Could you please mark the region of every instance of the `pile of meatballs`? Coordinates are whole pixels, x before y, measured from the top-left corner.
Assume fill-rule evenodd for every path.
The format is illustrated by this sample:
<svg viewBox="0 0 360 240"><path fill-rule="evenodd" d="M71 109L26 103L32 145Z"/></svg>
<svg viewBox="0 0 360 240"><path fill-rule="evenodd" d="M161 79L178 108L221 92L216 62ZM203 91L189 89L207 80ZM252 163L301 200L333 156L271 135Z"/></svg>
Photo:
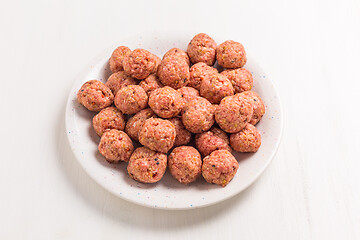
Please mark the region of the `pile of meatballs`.
<svg viewBox="0 0 360 240"><path fill-rule="evenodd" d="M112 74L105 84L97 80L91 80L83 84L77 95L78 101L89 110L98 112L93 119L93 128L101 138L97 149L109 163L128 162L127 171L131 178L142 183L154 183L160 181L168 167L172 176L181 183L186 184L194 182L201 174L207 182L217 184L224 187L230 182L237 172L239 164L230 151L245 152L256 152L261 144L261 135L255 126L265 113L265 106L259 95L252 91L253 79L251 72L243 68L247 60L243 45L238 42L229 40L219 45L208 35L201 33L193 37L187 48L187 52L177 48L170 49L161 59L157 56L144 49L136 49L132 51L127 47L121 46L115 49L110 58L109 63ZM133 141L138 141L142 146L134 149ZM222 70L213 67L216 61ZM195 144L191 144L193 136L195 134Z"/></svg>

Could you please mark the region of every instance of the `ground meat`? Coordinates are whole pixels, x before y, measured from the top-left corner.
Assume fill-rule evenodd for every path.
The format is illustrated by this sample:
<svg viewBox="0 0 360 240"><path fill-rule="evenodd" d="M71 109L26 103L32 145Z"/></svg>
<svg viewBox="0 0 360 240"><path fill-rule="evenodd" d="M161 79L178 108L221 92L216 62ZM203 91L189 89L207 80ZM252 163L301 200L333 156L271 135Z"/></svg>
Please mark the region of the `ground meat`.
<svg viewBox="0 0 360 240"><path fill-rule="evenodd" d="M100 110L109 106L113 103L114 99L114 96L111 91L106 85L101 82L97 80L90 80L83 84L77 94L77 98L79 102L80 103L89 110L92 111L100 111Z"/></svg>
<svg viewBox="0 0 360 240"><path fill-rule="evenodd" d="M211 67L206 64L202 62L201 62L194 64L190 69L190 79L188 85L189 86L194 88L198 90L200 90L200 86L202 81L209 78L213 75L218 74L218 70L215 68Z"/></svg>
<svg viewBox="0 0 360 240"><path fill-rule="evenodd" d="M178 115L182 109L184 104L183 97L182 99L181 94L172 88L167 86L164 86L166 87L156 89L150 94L149 101L149 105L154 112L159 116L163 118L171 118Z"/></svg>
<svg viewBox="0 0 360 240"><path fill-rule="evenodd" d="M138 147L133 153L129 161L127 168L128 173L130 177L137 181L144 183L154 183L159 181L163 176L166 170L167 164L167 156L162 153L156 152L145 147Z"/></svg>
<svg viewBox="0 0 360 240"><path fill-rule="evenodd" d="M121 111L125 114L134 114L138 112L146 107L148 102L148 97L144 89L137 85L131 85L124 87L119 90L115 97L115 106Z"/></svg>
<svg viewBox="0 0 360 240"><path fill-rule="evenodd" d="M156 73L159 65L160 65L161 61L162 61L161 58L155 55L153 56L155 56L155 60L156 60L154 73Z"/></svg>
<svg viewBox="0 0 360 240"><path fill-rule="evenodd" d="M253 85L253 78L251 72L244 68L239 68L233 70L229 69L222 72L220 73L223 75L227 77L231 82L234 87L235 91L235 93L240 93L244 91L250 91Z"/></svg>
<svg viewBox="0 0 360 240"><path fill-rule="evenodd" d="M232 180L236 173L238 169L239 165L237 161L234 157L229 151L225 150L216 150L208 156L203 159L202 172L203 177L207 182L216 184L224 187Z"/></svg>
<svg viewBox="0 0 360 240"><path fill-rule="evenodd" d="M123 60L125 56L131 53L131 51L128 47L124 46L120 46L113 51L112 55L109 60L110 68L110 69L113 73L124 70L123 69Z"/></svg>
<svg viewBox="0 0 360 240"><path fill-rule="evenodd" d="M190 57L190 61L193 63L203 62L210 66L211 66L215 63L216 55L216 48L217 46L215 41L210 37L206 34L202 33L195 35L193 39L190 42L187 49L188 56Z"/></svg>
<svg viewBox="0 0 360 240"><path fill-rule="evenodd" d="M130 53L130 54L125 56L123 62L123 66L125 73L135 78L140 79L144 79L156 71L156 66L158 62L157 56L156 56L148 51L143 49L135 49L135 50Z"/></svg>
<svg viewBox="0 0 360 240"><path fill-rule="evenodd" d="M214 123L214 108L209 101L204 98L200 97L196 97L189 102L185 104L182 113L182 119L183 123L187 130L193 133L198 133L209 130Z"/></svg>
<svg viewBox="0 0 360 240"><path fill-rule="evenodd" d="M106 108L102 110L96 115L93 118L93 127L96 133L100 136L105 132L112 129L123 130L124 130L125 126L125 118L123 114L116 108L112 106Z"/></svg>
<svg viewBox="0 0 360 240"><path fill-rule="evenodd" d="M196 133L195 139L195 143L197 148L203 156L206 156L210 154L214 151L220 149L227 150L231 152L231 149L229 145L229 139L226 133L220 129L216 127L212 127L209 131L203 133L197 134Z"/></svg>
<svg viewBox="0 0 360 240"><path fill-rule="evenodd" d="M231 40L229 40L217 46L216 51L216 57L219 65L225 68L239 68L243 67L246 63L247 59L246 57L246 53L242 44Z"/></svg>
<svg viewBox="0 0 360 240"><path fill-rule="evenodd" d="M188 144L190 142L191 138L191 133L187 130L185 128L181 120L181 118L177 117L169 119L169 121L175 126L176 132L176 136L174 144L174 148L175 147Z"/></svg>
<svg viewBox="0 0 360 240"><path fill-rule="evenodd" d="M156 117L155 113L149 108L145 109L144 109L137 113L127 121L125 129L125 132L133 139L137 141L138 141L138 134L140 130L143 126L146 120L152 117Z"/></svg>
<svg viewBox="0 0 360 240"><path fill-rule="evenodd" d="M184 184L188 184L195 181L199 177L201 173L201 167L202 163L200 154L194 147L188 146L182 146L174 149L169 156L168 161L168 165L171 173L173 177L179 181L179 182Z"/></svg>
<svg viewBox="0 0 360 240"><path fill-rule="evenodd" d="M146 120L143 126L139 132L139 142L143 145L151 149L152 150L161 152L166 153L172 148L175 140L176 134L176 129L174 125L170 121L157 118L151 118Z"/></svg>
<svg viewBox="0 0 360 240"><path fill-rule="evenodd" d="M198 90L194 88L190 87L183 87L177 90L181 95L184 101L184 103L186 103L193 99L195 97L199 97L200 95Z"/></svg>
<svg viewBox="0 0 360 240"><path fill-rule="evenodd" d="M262 117L265 113L265 106L262 100L258 94L252 91L244 91L246 92L242 92L241 95L249 97L252 101L253 105L253 113L252 117L250 121L250 124L255 125L260 121Z"/></svg>
<svg viewBox="0 0 360 240"><path fill-rule="evenodd" d="M224 76L220 74L215 74L217 75L212 75L212 76L203 80L200 87L200 95L205 98L209 100L210 102L215 104L220 103L221 99L222 99L227 96L230 96L234 94L234 89L230 81Z"/></svg>
<svg viewBox="0 0 360 240"><path fill-rule="evenodd" d="M163 59L164 59L171 56L179 57L184 59L188 65L190 65L190 61L188 56L186 52L178 48L173 48L171 49L164 54Z"/></svg>
<svg viewBox="0 0 360 240"><path fill-rule="evenodd" d="M250 124L247 124L242 130L236 133L234 133L230 135L230 142L231 146L235 151L242 152L257 152L261 144L261 137L260 133L257 129L257 128Z"/></svg>
<svg viewBox="0 0 360 240"><path fill-rule="evenodd" d="M158 88L164 87L163 86L160 82L156 74L152 74L139 83L139 86L143 88L148 95L149 96L152 91Z"/></svg>
<svg viewBox="0 0 360 240"><path fill-rule="evenodd" d="M237 94L233 96L226 97L221 101L215 112L215 119L219 126L226 132L230 133L234 133L239 131L244 128L251 119L253 112L252 104L249 98L241 96Z"/></svg>
<svg viewBox="0 0 360 240"><path fill-rule="evenodd" d="M137 83L137 81L133 78L129 76L123 71L119 71L117 72L112 74L108 79L105 85L109 87L114 95L123 87L130 85L136 85Z"/></svg>
<svg viewBox="0 0 360 240"><path fill-rule="evenodd" d="M126 163L129 159L134 149L133 145L131 140L125 132L114 129L113 129L104 133L101 138L98 148L99 152L105 157L108 162L112 163L116 163L120 161L125 161Z"/></svg>
<svg viewBox="0 0 360 240"><path fill-rule="evenodd" d="M177 89L187 85L188 82L190 77L189 70L189 66L183 58L176 57L172 56L169 56L162 60L157 70L157 74L159 78L161 83L166 86L169 86L175 89Z"/></svg>

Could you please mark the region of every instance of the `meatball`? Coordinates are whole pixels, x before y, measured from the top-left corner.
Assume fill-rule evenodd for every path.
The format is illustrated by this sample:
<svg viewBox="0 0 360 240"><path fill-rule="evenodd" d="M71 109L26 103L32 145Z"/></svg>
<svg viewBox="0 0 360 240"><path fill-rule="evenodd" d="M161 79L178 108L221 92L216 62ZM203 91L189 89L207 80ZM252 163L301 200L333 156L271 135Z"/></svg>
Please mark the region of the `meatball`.
<svg viewBox="0 0 360 240"><path fill-rule="evenodd" d="M143 126L146 120L152 117L156 117L155 113L149 108L145 109L144 109L137 113L127 121L125 129L125 132L133 139L137 141L138 141L138 134L140 130Z"/></svg>
<svg viewBox="0 0 360 240"><path fill-rule="evenodd" d="M250 124L247 124L242 130L236 133L231 134L230 137L230 142L231 146L235 151L242 152L257 152L257 151L261 145L261 136L257 128Z"/></svg>
<svg viewBox="0 0 360 240"><path fill-rule="evenodd" d="M237 94L233 96L226 97L221 101L215 112L215 119L218 124L223 131L230 133L234 133L239 131L244 128L251 119L253 112L253 108L249 98L241 96L238 96L241 94Z"/></svg>
<svg viewBox="0 0 360 240"><path fill-rule="evenodd" d="M164 54L163 59L168 58L166 57L174 56L179 57L184 59L188 65L190 65L190 61L188 56L186 52L178 48L173 48L171 49Z"/></svg>
<svg viewBox="0 0 360 240"><path fill-rule="evenodd" d="M226 133L220 129L216 127L212 127L209 131L203 133L197 134L196 133L195 139L195 143L197 148L202 155L205 156L209 155L212 152L220 149L227 150L231 153L231 149L229 145L229 139Z"/></svg>
<svg viewBox="0 0 360 240"><path fill-rule="evenodd" d="M216 55L216 49L217 45L215 41L205 33L202 33L195 35L188 45L187 52L190 58L190 61L193 63L203 62L210 66L211 66L215 63Z"/></svg>
<svg viewBox="0 0 360 240"><path fill-rule="evenodd" d="M112 163L116 163L120 161L125 161L126 163L129 159L134 149L133 144L131 140L125 132L114 129L113 129L104 133L101 137L101 139L98 148L99 152L105 157L108 162Z"/></svg>
<svg viewBox="0 0 360 240"><path fill-rule="evenodd" d="M191 138L191 133L187 130L185 128L181 120L181 118L177 117L169 119L169 120L175 127L176 131L176 135L174 144L173 146L175 147L188 144L190 142Z"/></svg>
<svg viewBox="0 0 360 240"><path fill-rule="evenodd" d="M216 51L216 57L219 65L225 68L239 68L243 67L246 63L247 59L245 50L242 44L231 40L229 40L217 46Z"/></svg>
<svg viewBox="0 0 360 240"><path fill-rule="evenodd" d="M189 70L189 66L183 58L176 57L172 56L169 56L162 60L157 70L157 74L159 78L161 83L166 86L169 86L175 89L177 89L187 85L188 82L190 77Z"/></svg>
<svg viewBox="0 0 360 240"><path fill-rule="evenodd" d="M143 126L139 132L139 142L143 145L151 149L152 150L161 152L166 153L172 148L175 140L176 134L176 129L174 125L170 121L157 118L151 118L146 120Z"/></svg>
<svg viewBox="0 0 360 240"><path fill-rule="evenodd" d="M124 130L125 126L125 118L123 114L116 108L112 106L106 108L102 110L96 115L93 118L93 127L96 133L100 136L102 136L104 132L105 132L112 129L123 130Z"/></svg>
<svg viewBox="0 0 360 240"><path fill-rule="evenodd" d="M137 85L130 85L120 89L117 93L115 97L115 102L114 102L116 107L125 114L134 114L138 112L146 107L148 102L148 97L144 89Z"/></svg>
<svg viewBox="0 0 360 240"><path fill-rule="evenodd" d="M109 106L113 103L114 99L114 96L110 89L106 85L101 82L97 80L90 80L83 84L77 94L77 98L79 102L80 103L89 110L92 111L100 111L100 110Z"/></svg>
<svg viewBox="0 0 360 240"><path fill-rule="evenodd" d="M183 87L177 90L181 95L185 103L189 102L191 100L195 97L199 97L200 95L198 90L194 88L190 87Z"/></svg>
<svg viewBox="0 0 360 240"><path fill-rule="evenodd" d="M240 68L232 70L230 69L221 72L221 74L227 77L231 82L235 90L235 93L240 93L244 91L250 91L253 85L253 78L251 73L247 69L241 68Z"/></svg>
<svg viewBox="0 0 360 240"><path fill-rule="evenodd" d="M156 152L145 147L139 147L132 154L127 167L128 174L135 180L144 183L154 183L159 181L163 176L166 170L167 164L167 156L162 153Z"/></svg>
<svg viewBox="0 0 360 240"><path fill-rule="evenodd" d="M210 102L204 98L200 97L196 97L189 102L185 104L182 113L182 121L187 130L193 133L199 133L210 129L214 123L214 108Z"/></svg>
<svg viewBox="0 0 360 240"><path fill-rule="evenodd" d="M200 176L201 172L201 167L202 163L200 154L194 147L188 146L182 146L174 149L171 153L168 158L168 165L171 175L181 183L186 184L193 182Z"/></svg>
<svg viewBox="0 0 360 240"><path fill-rule="evenodd" d="M130 85L136 85L137 83L137 81L133 78L127 75L126 75L124 71L119 71L117 72L112 74L108 79L105 85L109 87L114 95L123 87Z"/></svg>
<svg viewBox="0 0 360 240"><path fill-rule="evenodd" d="M152 74L146 78L139 83L139 86L143 88L148 95L149 96L152 91L158 88L164 87L163 86L160 82L156 74Z"/></svg>
<svg viewBox="0 0 360 240"><path fill-rule="evenodd" d="M253 113L252 117L250 121L250 124L255 125L260 121L262 117L265 113L265 108L264 104L262 100L258 94L252 91L244 91L246 92L242 92L241 95L249 97L252 101L253 105Z"/></svg>
<svg viewBox="0 0 360 240"><path fill-rule="evenodd" d="M158 62L157 56L156 56L148 51L143 49L136 49L124 57L123 64L123 66L125 73L135 78L140 79L144 79L156 71L156 66Z"/></svg>
<svg viewBox="0 0 360 240"><path fill-rule="evenodd" d="M229 151L225 150L216 150L208 156L203 159L202 172L203 177L207 182L216 184L224 187L232 180L236 173L238 169L239 165L237 161L233 155Z"/></svg>
<svg viewBox="0 0 360 240"><path fill-rule="evenodd" d="M209 78L213 75L218 74L218 70L215 68L211 67L206 64L202 62L201 62L194 64L190 69L190 79L188 85L189 86L194 88L198 90L200 90L200 86L202 81Z"/></svg>
<svg viewBox="0 0 360 240"><path fill-rule="evenodd" d="M221 99L222 99L227 96L230 96L234 94L234 89L230 81L224 76L220 74L217 74L203 80L200 87L200 95L205 98L209 100L210 102L215 104L220 103Z"/></svg>
<svg viewBox="0 0 360 240"><path fill-rule="evenodd" d="M182 109L184 104L183 99L181 96L181 94L172 88L167 86L164 87L156 89L150 94L149 101L149 105L154 112L159 116L163 118L171 118L178 115Z"/></svg>
<svg viewBox="0 0 360 240"><path fill-rule="evenodd" d="M125 56L131 53L131 51L128 47L124 46L120 46L114 50L109 60L110 68L110 69L113 73L124 70L123 69L123 60Z"/></svg>

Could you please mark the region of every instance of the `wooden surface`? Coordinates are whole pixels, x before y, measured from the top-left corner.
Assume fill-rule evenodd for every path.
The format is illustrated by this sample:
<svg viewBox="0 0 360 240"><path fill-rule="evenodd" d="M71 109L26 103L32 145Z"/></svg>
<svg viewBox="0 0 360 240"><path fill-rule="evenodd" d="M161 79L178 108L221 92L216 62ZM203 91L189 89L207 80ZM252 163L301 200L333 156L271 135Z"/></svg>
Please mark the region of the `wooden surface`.
<svg viewBox="0 0 360 240"><path fill-rule="evenodd" d="M0 121L1 140L0 183L0 239L240 239L360 239L360 166L359 117L360 1L279 1L127 1L37 1L0 1L0 51L1 83L0 106L2 111ZM132 204L112 196L90 179L76 161L68 144L64 128L64 112L66 100L75 77L96 54L123 37L140 32L165 31L174 29L198 32L211 32L241 41L248 51L261 65L279 89L284 107L285 125L282 143L274 160L259 180L244 192L222 203L210 207L186 211L169 211L149 209Z"/></svg>

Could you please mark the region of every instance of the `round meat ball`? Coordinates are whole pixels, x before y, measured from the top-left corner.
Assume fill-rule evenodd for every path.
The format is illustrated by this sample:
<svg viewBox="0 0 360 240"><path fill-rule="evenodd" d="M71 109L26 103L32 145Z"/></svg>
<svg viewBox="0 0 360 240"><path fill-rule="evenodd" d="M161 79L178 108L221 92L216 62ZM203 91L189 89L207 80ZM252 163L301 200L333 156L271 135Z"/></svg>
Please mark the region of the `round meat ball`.
<svg viewBox="0 0 360 240"><path fill-rule="evenodd" d="M120 161L125 161L126 163L129 159L134 149L133 144L131 140L125 132L114 129L113 129L104 133L101 137L100 144L99 142L98 148L99 152L105 157L108 162L112 163L116 163Z"/></svg>
<svg viewBox="0 0 360 240"><path fill-rule="evenodd" d="M173 147L176 135L176 129L174 125L170 121L157 118L151 118L146 120L138 135L139 137L139 142L143 145L151 149L152 150L161 152L166 153Z"/></svg>
<svg viewBox="0 0 360 240"><path fill-rule="evenodd" d="M239 68L243 67L246 63L247 59L245 50L242 44L241 43L230 40L229 40L217 46L216 51L216 57L219 65L225 68Z"/></svg>
<svg viewBox="0 0 360 240"><path fill-rule="evenodd" d="M93 117L93 127L96 133L100 136L102 136L104 132L105 132L112 129L120 130L124 130L125 126L125 118L123 114L116 108L112 106L104 109L99 112L98 114Z"/></svg>
<svg viewBox="0 0 360 240"><path fill-rule="evenodd" d="M250 124L247 124L242 130L236 133L231 134L230 137L230 142L231 146L235 151L242 152L257 152L257 151L261 145L261 137L260 133L257 128Z"/></svg>
<svg viewBox="0 0 360 240"><path fill-rule="evenodd" d="M230 69L221 72L221 74L227 77L231 82L235 90L235 93L240 93L244 91L250 91L253 85L253 78L251 72L246 69L242 68L232 70Z"/></svg>
<svg viewBox="0 0 360 240"><path fill-rule="evenodd" d="M140 130L143 126L146 120L152 117L156 117L155 113L149 108L145 109L144 109L137 113L127 121L125 129L125 132L133 139L137 141L139 140L138 138L138 134Z"/></svg>
<svg viewBox="0 0 360 240"><path fill-rule="evenodd" d="M197 148L202 155L202 156L206 156L212 153L213 151L222 149L231 152L231 149L229 145L229 139L226 133L220 129L216 127L212 127L209 131L195 135L195 143Z"/></svg>
<svg viewBox="0 0 360 240"><path fill-rule="evenodd" d="M141 87L137 85L130 85L120 89L117 93L115 97L115 101L114 102L116 107L125 114L134 114L138 112L146 107L148 102L148 97L144 89Z"/></svg>
<svg viewBox="0 0 360 240"><path fill-rule="evenodd" d="M205 98L209 100L211 103L218 104L224 97L234 95L234 89L230 81L224 76L220 74L217 74L203 80L200 87L200 95Z"/></svg>
<svg viewBox="0 0 360 240"><path fill-rule="evenodd" d="M159 181L163 176L166 170L167 164L167 156L162 153L156 152L145 147L139 147L132 154L127 167L128 174L135 180L144 183L154 183Z"/></svg>
<svg viewBox="0 0 360 240"><path fill-rule="evenodd" d="M186 104L185 105L182 112L182 121L184 125L187 130L193 133L200 133L206 131L210 129L214 123L214 108L210 102L204 98L200 97L196 97Z"/></svg>
<svg viewBox="0 0 360 240"><path fill-rule="evenodd" d="M171 175L181 183L188 184L195 181L201 174L201 169L202 163L200 154L194 147L188 146L182 146L174 149L169 156L168 161L168 165Z"/></svg>
<svg viewBox="0 0 360 240"><path fill-rule="evenodd" d="M249 97L252 101L253 105L253 113L252 117L250 121L250 124L255 125L260 121L262 117L265 113L265 106L262 100L258 94L252 91L244 91L246 92L242 92L241 95Z"/></svg>
<svg viewBox="0 0 360 240"><path fill-rule="evenodd" d="M149 105L154 112L159 116L163 118L171 118L178 115L181 111L183 107L184 103L180 93L170 87L166 86L161 88L156 89L150 94L149 101Z"/></svg>
<svg viewBox="0 0 360 240"><path fill-rule="evenodd" d="M224 187L232 180L236 173L238 169L239 165L237 161L233 155L229 151L225 150L215 150L208 156L203 159L202 172L203 177L207 182L216 184Z"/></svg>
<svg viewBox="0 0 360 240"><path fill-rule="evenodd" d="M114 99L114 96L110 89L106 85L101 82L97 80L90 80L83 84L77 94L77 98L79 102L80 103L89 110L92 111L100 111L100 110L109 106L113 103Z"/></svg>
<svg viewBox="0 0 360 240"><path fill-rule="evenodd" d="M194 88L198 90L200 90L200 86L202 81L209 78L213 75L218 74L218 70L215 68L211 67L206 64L202 62L201 62L194 64L190 69L190 79L188 85L189 86Z"/></svg>
<svg viewBox="0 0 360 240"><path fill-rule="evenodd" d="M152 91L158 88L164 87L163 86L160 82L156 74L152 74L146 78L139 83L139 86L143 88L148 95L149 96Z"/></svg>
<svg viewBox="0 0 360 240"><path fill-rule="evenodd" d="M211 66L215 63L216 57L216 49L217 45L216 43L211 37L204 33L200 33L200 34L195 35L188 45L187 52L191 62L194 63L203 62L210 66Z"/></svg>
<svg viewBox="0 0 360 240"><path fill-rule="evenodd" d="M194 88L190 87L183 87L177 90L181 95L185 103L189 102L191 100L195 97L199 97L200 95L198 90Z"/></svg>
<svg viewBox="0 0 360 240"><path fill-rule="evenodd" d="M171 49L164 54L163 59L164 59L171 56L179 57L184 59L188 65L190 65L190 61L188 56L186 52L178 48L173 48Z"/></svg>
<svg viewBox="0 0 360 240"><path fill-rule="evenodd" d="M181 120L181 118L177 117L169 119L169 120L175 127L176 131L176 135L174 144L173 146L175 147L188 144L190 142L191 138L191 133L187 130L185 128Z"/></svg>
<svg viewBox="0 0 360 240"><path fill-rule="evenodd" d="M187 85L188 82L190 77L189 70L189 66L183 58L176 57L172 56L169 56L162 60L157 70L157 74L159 78L161 83L166 86L169 86L175 89L178 89L182 87Z"/></svg>
<svg viewBox="0 0 360 240"><path fill-rule="evenodd" d="M131 53L131 51L128 47L124 46L120 46L114 50L109 60L110 69L113 73L124 70L123 69L123 60L125 56Z"/></svg>
<svg viewBox="0 0 360 240"><path fill-rule="evenodd" d="M137 81L133 78L129 76L123 71L120 71L113 73L108 79L105 85L109 87L114 95L123 87L130 85L136 85L137 83Z"/></svg>
<svg viewBox="0 0 360 240"><path fill-rule="evenodd" d="M237 94L233 96L226 97L222 99L215 112L215 119L218 124L223 131L230 133L234 133L239 131L244 128L251 119L253 112L253 108L249 98L245 97L239 96L241 94Z"/></svg>
<svg viewBox="0 0 360 240"><path fill-rule="evenodd" d="M123 66L125 73L135 78L140 79L144 79L156 71L156 66L158 62L157 56L156 56L148 51L143 49L136 49L124 57L123 64Z"/></svg>

